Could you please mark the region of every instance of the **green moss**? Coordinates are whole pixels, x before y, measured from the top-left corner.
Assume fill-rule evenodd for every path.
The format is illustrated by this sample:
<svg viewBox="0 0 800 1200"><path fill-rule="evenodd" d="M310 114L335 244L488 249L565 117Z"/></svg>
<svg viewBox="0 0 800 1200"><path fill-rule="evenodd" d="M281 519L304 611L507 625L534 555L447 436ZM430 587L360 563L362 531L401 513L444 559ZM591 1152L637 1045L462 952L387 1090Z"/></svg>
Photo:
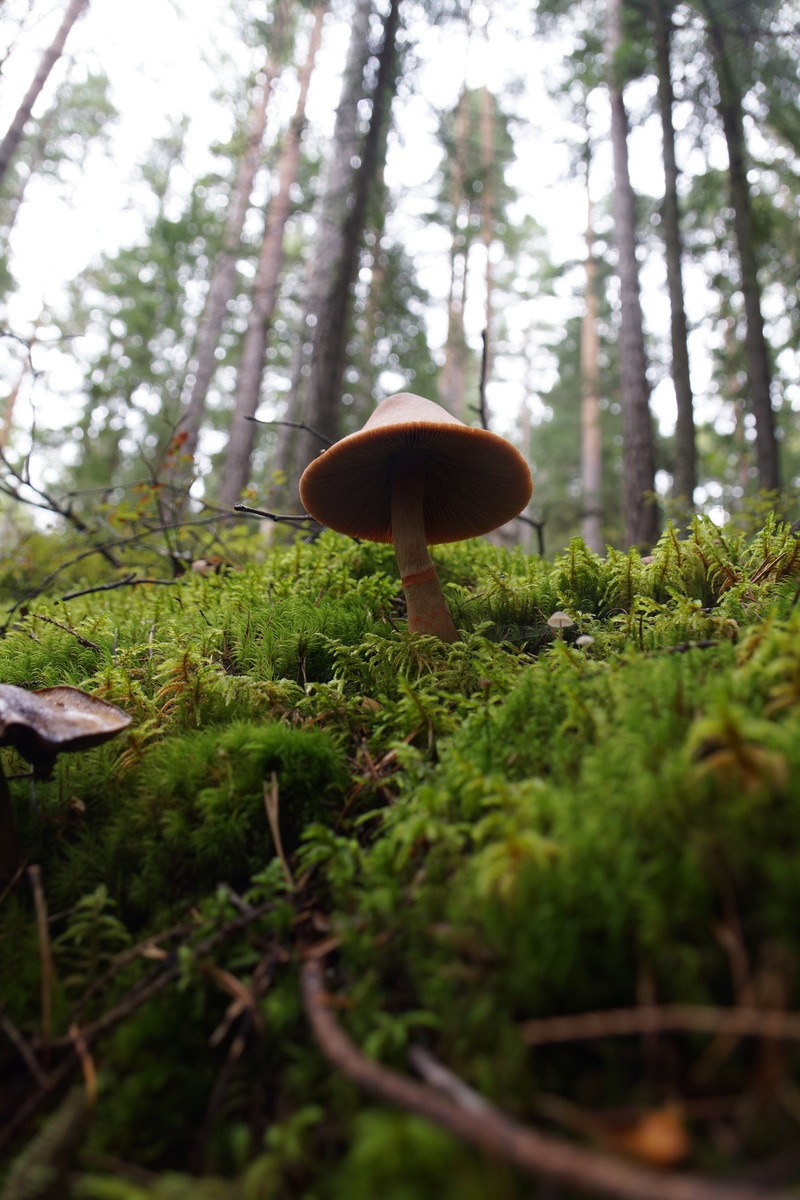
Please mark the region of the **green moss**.
<svg viewBox="0 0 800 1200"><path fill-rule="evenodd" d="M772 521L751 541L699 521L683 541L668 529L649 563L633 552L600 559L575 540L552 564L479 541L435 548L435 556L463 640L453 645L407 634L391 547L362 546L334 535L269 551L263 563L219 576L89 594L64 603L42 595L0 642L0 680L28 687L68 682L107 697L134 716L131 732L99 749L62 758L50 783L11 782L23 855L42 868L54 955L53 1034L119 1012L91 1046L102 1072L95 1117L60 1179L61 1194L90 1197L376 1197L463 1200L528 1195L526 1180L492 1166L418 1119L374 1106L321 1059L302 1014L295 963L309 944L327 940L341 1023L366 1052L405 1072L407 1047L418 1041L504 1109L535 1122L543 1092L556 1092L588 1110L719 1093L753 1101L755 1114L732 1156L697 1125L691 1167L725 1172L790 1145L796 1133L763 1093L759 1053L742 1041L697 1084L708 1039L675 1035L649 1060L635 1038L530 1049L520 1031L527 1019L632 1004L645 993L662 1002L732 1004L745 972L755 988L794 1006L800 967L800 552L788 530ZM40 939L25 875L0 902L0 972L4 1009L26 1037L41 1028ZM277 859L263 799L275 773L283 844L302 892L295 896ZM24 1094L29 1084L9 1042L0 1057ZM546 622L558 608L575 622L559 637ZM788 1049L780 1078L797 1082L798 1054ZM24 766L6 751L8 774ZM136 997L160 979L151 1000ZM35 1121L12 1150L23 1150Z"/></svg>

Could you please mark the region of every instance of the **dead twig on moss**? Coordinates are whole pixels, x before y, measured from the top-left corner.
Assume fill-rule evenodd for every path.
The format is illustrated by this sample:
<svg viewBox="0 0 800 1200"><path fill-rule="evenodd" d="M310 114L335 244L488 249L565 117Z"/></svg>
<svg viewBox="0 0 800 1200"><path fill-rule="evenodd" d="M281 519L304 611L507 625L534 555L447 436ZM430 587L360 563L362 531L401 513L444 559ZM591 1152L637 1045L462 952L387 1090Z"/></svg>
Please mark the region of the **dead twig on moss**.
<svg viewBox="0 0 800 1200"><path fill-rule="evenodd" d="M0 1131L0 1150L10 1142L47 1101L50 1097L60 1089L78 1064L84 1065L83 1055L98 1038L162 991L179 976L180 970L177 953L173 951L158 969L137 984L112 1008L95 1020L82 1027L73 1022L69 1035L48 1039L50 1052L67 1051L63 1061L42 1080L40 1085L17 1109ZM207 954L231 935L244 929L273 906L270 901L239 915L191 948L198 957ZM32 1039L31 1048L35 1051L44 1049L44 1038Z"/></svg>
<svg viewBox="0 0 800 1200"><path fill-rule="evenodd" d="M47 1075L32 1048L17 1027L5 1013L0 1013L0 1027L14 1046L36 1082L41 1089L47 1085Z"/></svg>
<svg viewBox="0 0 800 1200"><path fill-rule="evenodd" d="M283 846L280 828L279 815L279 790L277 776L275 771L271 772L270 784L263 782L263 796L266 813L276 852L281 865L288 890L294 893L296 886Z"/></svg>
<svg viewBox="0 0 800 1200"><path fill-rule="evenodd" d="M317 958L309 957L302 966L302 987L305 1010L320 1049L332 1065L371 1094L431 1120L482 1151L509 1162L526 1173L617 1200L739 1200L791 1200L788 1193L771 1192L727 1182L716 1182L685 1174L666 1175L541 1133L499 1110L469 1111L438 1091L366 1058L341 1028L331 1010L331 997L326 993L322 966Z"/></svg>
<svg viewBox="0 0 800 1200"><path fill-rule="evenodd" d="M675 1004L659 1006L646 1005L635 1008L612 1010L526 1021L520 1027L521 1036L528 1044L539 1045L578 1040L591 1040L612 1036L625 1036L669 1032L688 1032L741 1037L746 1036L793 1041L800 1040L800 1015L777 1009L762 1009L753 1007L721 1008L708 1006Z"/></svg>
<svg viewBox="0 0 800 1200"><path fill-rule="evenodd" d="M54 619L39 613L29 614L32 619L36 619L50 624L68 633L76 639L80 645L99 653L101 652L101 647L95 643L79 634L74 630L68 626Z"/></svg>
<svg viewBox="0 0 800 1200"><path fill-rule="evenodd" d="M43 1054L46 1060L49 1052L52 1029L52 1000L55 977L49 933L46 901L42 884L40 867L35 864L28 867L28 875L33 893L40 954L41 986L41 1040Z"/></svg>
<svg viewBox="0 0 800 1200"><path fill-rule="evenodd" d="M113 590L126 586L136 586L141 584L162 585L174 585L177 580L143 577L136 577L134 573L121 579L104 584L96 585L68 593L60 597L61 602L65 602L83 596L100 592ZM58 623L51 620L52 625ZM41 618L48 621L50 618Z"/></svg>

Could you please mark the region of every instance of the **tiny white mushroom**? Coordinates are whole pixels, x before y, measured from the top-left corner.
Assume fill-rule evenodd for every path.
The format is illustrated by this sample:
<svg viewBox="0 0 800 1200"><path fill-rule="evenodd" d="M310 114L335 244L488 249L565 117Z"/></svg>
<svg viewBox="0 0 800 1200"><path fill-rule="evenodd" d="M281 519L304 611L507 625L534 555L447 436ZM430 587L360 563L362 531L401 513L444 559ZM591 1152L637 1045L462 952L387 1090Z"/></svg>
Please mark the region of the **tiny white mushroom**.
<svg viewBox="0 0 800 1200"><path fill-rule="evenodd" d="M594 644L594 638L589 635L584 634L576 639L575 645L581 647L587 647Z"/></svg>
<svg viewBox="0 0 800 1200"><path fill-rule="evenodd" d="M553 613L548 619L547 624L552 628L560 631L575 624L568 614L560 610Z"/></svg>

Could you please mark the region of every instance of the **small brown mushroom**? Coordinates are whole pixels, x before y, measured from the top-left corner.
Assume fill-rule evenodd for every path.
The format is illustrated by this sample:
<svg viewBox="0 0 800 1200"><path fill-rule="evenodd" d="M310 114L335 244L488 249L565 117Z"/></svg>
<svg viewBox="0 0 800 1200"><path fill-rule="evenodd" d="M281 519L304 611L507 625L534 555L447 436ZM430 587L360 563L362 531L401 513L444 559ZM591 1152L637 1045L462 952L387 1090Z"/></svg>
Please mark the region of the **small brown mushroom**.
<svg viewBox="0 0 800 1200"><path fill-rule="evenodd" d="M116 706L71 686L58 686L33 692L13 685L0 684L0 748L11 745L33 766L33 779L49 779L58 753L88 749L114 737L131 723L132 718ZM17 859L17 854L9 789L0 764L0 879L9 878L13 873Z"/></svg>
<svg viewBox="0 0 800 1200"><path fill-rule="evenodd" d="M413 632L433 634L448 642L459 639L426 546L455 541L489 532L516 516L527 505L532 489L530 470L521 455L507 440L485 430L469 427L431 401L403 392L381 402L360 431L347 436L322 453L306 469L300 481L300 498L311 517L336 531L375 542L394 543L407 604L409 629Z"/></svg>

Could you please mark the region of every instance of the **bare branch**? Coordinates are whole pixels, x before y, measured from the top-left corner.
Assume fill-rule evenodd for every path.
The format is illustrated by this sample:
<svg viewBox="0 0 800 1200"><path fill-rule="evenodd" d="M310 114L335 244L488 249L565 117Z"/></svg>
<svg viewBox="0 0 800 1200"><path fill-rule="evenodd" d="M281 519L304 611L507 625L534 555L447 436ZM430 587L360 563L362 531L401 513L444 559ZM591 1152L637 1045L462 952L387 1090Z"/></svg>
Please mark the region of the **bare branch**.
<svg viewBox="0 0 800 1200"><path fill-rule="evenodd" d="M141 584L164 585L175 585L176 579L166 579L137 577L130 575L119 580L78 590L65 594L60 598L62 602L93 593L113 590L125 586L135 586ZM51 620L52 625L59 623ZM49 618L41 618L45 620L50 620ZM93 645L91 642L86 644Z"/></svg>
<svg viewBox="0 0 800 1200"><path fill-rule="evenodd" d="M257 509L243 504L234 505L234 511L244 514L268 518L277 523L281 522L294 523L311 522L315 520L308 514L297 515L285 514L275 514L271 512Z"/></svg>
<svg viewBox="0 0 800 1200"><path fill-rule="evenodd" d="M707 1033L717 1035L748 1036L781 1040L800 1041L800 1014L776 1010L741 1007L728 1009L709 1006L675 1004L662 1006L646 1005L635 1008L604 1011L526 1021L520 1027L520 1034L528 1044L539 1045L616 1036L636 1035L678 1031Z"/></svg>
<svg viewBox="0 0 800 1200"><path fill-rule="evenodd" d="M256 423L266 425L275 425L295 428L309 433L328 446L334 444L332 440L306 424L302 422L296 422L288 420L265 420L252 416L246 416L246 420Z"/></svg>
<svg viewBox="0 0 800 1200"><path fill-rule="evenodd" d="M739 1200L790 1200L789 1193L770 1192L725 1181L719 1183L687 1174L663 1174L541 1133L496 1109L478 1112L466 1110L434 1089L366 1058L340 1027L331 1010L320 962L310 956L302 966L302 987L305 1010L320 1049L336 1068L371 1094L427 1118L485 1152L511 1163L533 1177L544 1177L591 1194L611 1197L617 1200Z"/></svg>

